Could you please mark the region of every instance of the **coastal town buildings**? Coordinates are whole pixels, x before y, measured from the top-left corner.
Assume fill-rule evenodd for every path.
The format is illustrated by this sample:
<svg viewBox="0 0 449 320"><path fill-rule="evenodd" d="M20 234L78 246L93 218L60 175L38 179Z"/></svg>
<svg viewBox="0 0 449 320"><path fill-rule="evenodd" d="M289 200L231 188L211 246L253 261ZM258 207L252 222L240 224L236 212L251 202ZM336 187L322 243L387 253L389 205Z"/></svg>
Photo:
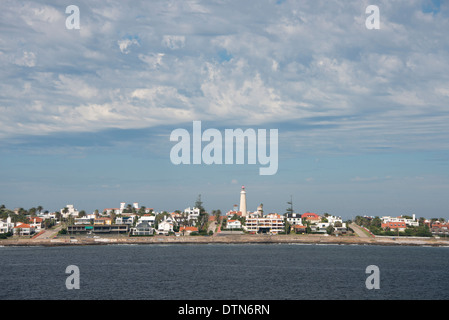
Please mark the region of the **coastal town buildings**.
<svg viewBox="0 0 449 320"><path fill-rule="evenodd" d="M240 221L238 220L228 220L226 225L226 229L242 229L242 225Z"/></svg>
<svg viewBox="0 0 449 320"><path fill-rule="evenodd" d="M275 213L271 213L262 217L254 215L250 216L246 219L246 223L245 230L250 233L256 234L257 233L267 233L276 234L284 232L284 221L283 217Z"/></svg>
<svg viewBox="0 0 449 320"><path fill-rule="evenodd" d="M183 235L191 235L191 233L195 232L197 233L199 231L197 227L189 226L183 226L179 228L179 233Z"/></svg>
<svg viewBox="0 0 449 320"><path fill-rule="evenodd" d="M18 223L13 229L13 231L14 235L25 236L29 236L35 233L35 227L29 224L23 223Z"/></svg>
<svg viewBox="0 0 449 320"><path fill-rule="evenodd" d="M303 214L302 215L301 217L303 222L304 224L306 220L307 221L312 224L317 223L321 221L321 217L317 214L308 212Z"/></svg>
<svg viewBox="0 0 449 320"><path fill-rule="evenodd" d="M136 227L132 228L131 231L133 235L142 236L149 236L154 234L154 229L152 225L145 221L144 221L137 224Z"/></svg>
<svg viewBox="0 0 449 320"><path fill-rule="evenodd" d="M171 217L165 216L163 220L158 224L157 233L160 234L168 234L174 232L174 221Z"/></svg>
<svg viewBox="0 0 449 320"><path fill-rule="evenodd" d="M79 213L80 212L73 207L75 206L71 204L67 204L65 208L61 209L60 212L63 218L67 219L70 216L78 217Z"/></svg>
<svg viewBox="0 0 449 320"><path fill-rule="evenodd" d="M390 223L401 223L401 225L404 225L404 223L406 227L418 227L419 225L419 223L416 218L415 214L413 214L411 219L403 216L402 215L397 217L383 216L381 217L382 223L386 225L387 228L389 224Z"/></svg>
<svg viewBox="0 0 449 320"><path fill-rule="evenodd" d="M0 234L2 233L6 233L11 232L14 227L14 223L12 223L12 220L10 216L8 216L6 220L0 220Z"/></svg>
<svg viewBox="0 0 449 320"><path fill-rule="evenodd" d="M302 225L302 215L297 213L287 213L285 216L285 217L287 221L290 225Z"/></svg>

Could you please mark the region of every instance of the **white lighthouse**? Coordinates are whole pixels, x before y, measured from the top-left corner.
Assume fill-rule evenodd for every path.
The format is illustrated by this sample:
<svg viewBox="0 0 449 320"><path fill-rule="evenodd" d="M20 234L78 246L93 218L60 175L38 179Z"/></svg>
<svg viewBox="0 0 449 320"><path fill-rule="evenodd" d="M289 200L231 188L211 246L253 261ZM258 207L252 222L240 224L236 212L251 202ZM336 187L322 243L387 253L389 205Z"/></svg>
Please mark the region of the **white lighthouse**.
<svg viewBox="0 0 449 320"><path fill-rule="evenodd" d="M246 187L242 186L242 189L240 193L240 210L242 214L243 217L246 217L247 215L246 197L246 193L245 188Z"/></svg>

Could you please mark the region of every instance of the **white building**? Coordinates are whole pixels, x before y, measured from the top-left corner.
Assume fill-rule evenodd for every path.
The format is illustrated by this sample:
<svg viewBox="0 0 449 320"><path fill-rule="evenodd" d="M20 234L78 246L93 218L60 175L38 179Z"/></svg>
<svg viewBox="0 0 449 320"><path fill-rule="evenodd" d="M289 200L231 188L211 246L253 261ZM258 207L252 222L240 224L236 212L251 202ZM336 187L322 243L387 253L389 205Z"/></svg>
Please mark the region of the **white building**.
<svg viewBox="0 0 449 320"><path fill-rule="evenodd" d="M200 209L195 207L193 208L189 208L191 207L184 209L184 213L188 214L188 220L191 221L197 221L200 214Z"/></svg>
<svg viewBox="0 0 449 320"><path fill-rule="evenodd" d="M284 231L284 219L278 214L272 213L262 217L246 217L246 224L245 228L247 232L254 233L269 233L276 234Z"/></svg>
<svg viewBox="0 0 449 320"><path fill-rule="evenodd" d="M390 222L396 223L401 222L405 223L407 227L419 227L419 223L416 218L415 214L413 214L412 217L412 219L404 218L402 215L398 217L394 217L386 216L381 217L382 223L386 224Z"/></svg>
<svg viewBox="0 0 449 320"><path fill-rule="evenodd" d="M13 230L14 224L10 221L12 221L10 216L7 216L9 217L5 220L0 220L0 234L3 233L7 233Z"/></svg>
<svg viewBox="0 0 449 320"><path fill-rule="evenodd" d="M116 217L115 222L115 224L124 224L133 225L134 221L134 215L130 215L132 216L126 216Z"/></svg>
<svg viewBox="0 0 449 320"><path fill-rule="evenodd" d="M242 225L240 221L238 220L229 220L226 225L226 229L241 229L242 227Z"/></svg>
<svg viewBox="0 0 449 320"><path fill-rule="evenodd" d="M153 215L143 215L138 218L137 224L143 223L145 222L149 224L150 226L154 227L155 224L155 220L157 218Z"/></svg>
<svg viewBox="0 0 449 320"><path fill-rule="evenodd" d="M67 206L66 204L67 212L67 213L64 212L64 208L60 210L60 212L63 218L68 218L70 216L78 217L79 213L78 210L75 209L73 205L69 204Z"/></svg>
<svg viewBox="0 0 449 320"><path fill-rule="evenodd" d="M163 220L158 224L158 228L157 230L158 234L168 234L169 232L173 232L173 230L174 220L170 217L165 216Z"/></svg>
<svg viewBox="0 0 449 320"><path fill-rule="evenodd" d="M47 212L47 213L44 212L42 213L37 214L37 216L45 220L48 219L56 219L56 213L51 213Z"/></svg>
<svg viewBox="0 0 449 320"><path fill-rule="evenodd" d="M285 215L287 222L291 225L302 225L302 221L301 216L303 215L296 213L288 213Z"/></svg>
<svg viewBox="0 0 449 320"><path fill-rule="evenodd" d="M142 223L138 223L135 228L132 228L131 231L133 234L134 235L146 235L144 236L152 235L154 234L154 230L152 226L151 226L146 222L140 222Z"/></svg>
<svg viewBox="0 0 449 320"><path fill-rule="evenodd" d="M92 221L90 218L84 217L78 217L80 218L75 218L74 220L74 224L77 225L88 225L92 224L93 219Z"/></svg>
<svg viewBox="0 0 449 320"><path fill-rule="evenodd" d="M35 233L35 227L29 224L27 224L19 222L13 229L13 231L14 235L27 236L29 236Z"/></svg>

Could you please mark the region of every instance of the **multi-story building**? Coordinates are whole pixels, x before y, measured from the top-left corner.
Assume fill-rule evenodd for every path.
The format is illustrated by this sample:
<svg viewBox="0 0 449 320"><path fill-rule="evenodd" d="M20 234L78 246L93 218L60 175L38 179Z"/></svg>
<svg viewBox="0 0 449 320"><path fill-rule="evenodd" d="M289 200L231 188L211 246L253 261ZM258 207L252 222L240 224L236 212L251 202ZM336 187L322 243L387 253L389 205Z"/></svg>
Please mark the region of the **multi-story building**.
<svg viewBox="0 0 449 320"><path fill-rule="evenodd" d="M14 235L27 236L32 235L34 232L35 234L35 227L29 224L21 223L19 222L13 229L13 231Z"/></svg>
<svg viewBox="0 0 449 320"><path fill-rule="evenodd" d="M11 217L7 216L9 217L5 220L0 220L0 234L3 233L7 233L11 231L14 227L14 223L11 222Z"/></svg>
<svg viewBox="0 0 449 320"><path fill-rule="evenodd" d="M288 223L290 223L292 225L302 225L302 220L301 216L303 215L296 213L287 213L285 216L286 219Z"/></svg>
<svg viewBox="0 0 449 320"><path fill-rule="evenodd" d="M134 216L122 216L120 217L116 217L116 219L115 223L118 224L122 224L133 225L134 221Z"/></svg>
<svg viewBox="0 0 449 320"><path fill-rule="evenodd" d="M200 213L200 209L195 207L191 208L189 207L184 210L184 214L187 214L187 218L191 226L194 226L198 220Z"/></svg>
<svg viewBox="0 0 449 320"><path fill-rule="evenodd" d="M314 223L319 223L321 221L321 217L318 215L314 213L306 212L308 213L304 213L301 217L304 223L306 222L304 221L308 221L313 224Z"/></svg>
<svg viewBox="0 0 449 320"><path fill-rule="evenodd" d="M413 214L412 219L409 219L402 216L402 215L398 217L383 216L381 219L382 221L382 223L387 224L388 222L399 223L406 223L404 224L408 227L418 227L419 225L419 223L416 218L415 214Z"/></svg>
<svg viewBox="0 0 449 320"><path fill-rule="evenodd" d="M61 209L60 212L63 218L68 218L70 216L78 217L79 213L74 207L74 205L68 204L67 206L66 204L67 212L64 211L66 211L65 208Z"/></svg>
<svg viewBox="0 0 449 320"><path fill-rule="evenodd" d="M240 221L238 220L228 220L226 225L226 229L241 229L242 227L242 225Z"/></svg>
<svg viewBox="0 0 449 320"><path fill-rule="evenodd" d="M174 222L174 220L170 217L165 216L163 220L158 224L157 231L158 234L167 234L171 232L173 232Z"/></svg>
<svg viewBox="0 0 449 320"><path fill-rule="evenodd" d="M406 223L402 221L388 221L386 222L381 224L381 226L383 229L387 229L388 227L391 231L392 230L404 231L407 227Z"/></svg>
<svg viewBox="0 0 449 320"><path fill-rule="evenodd" d="M441 235L445 236L449 235L449 222L446 223L438 221L434 221L431 225L431 230L432 234L437 235Z"/></svg>
<svg viewBox="0 0 449 320"><path fill-rule="evenodd" d="M246 218L246 224L245 229L250 233L267 233L276 234L284 231L284 221L283 217L275 213L271 213L263 217L250 216Z"/></svg>
<svg viewBox="0 0 449 320"><path fill-rule="evenodd" d="M92 219L85 217L81 217L79 218L75 218L74 220L74 224L77 225L90 225L92 223Z"/></svg>

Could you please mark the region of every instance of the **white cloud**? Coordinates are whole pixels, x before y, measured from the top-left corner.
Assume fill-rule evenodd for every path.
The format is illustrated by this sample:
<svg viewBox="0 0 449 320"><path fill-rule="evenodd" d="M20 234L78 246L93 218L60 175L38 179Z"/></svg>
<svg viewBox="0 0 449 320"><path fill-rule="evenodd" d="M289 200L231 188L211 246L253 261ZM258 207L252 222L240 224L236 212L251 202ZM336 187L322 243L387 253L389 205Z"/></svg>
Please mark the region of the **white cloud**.
<svg viewBox="0 0 449 320"><path fill-rule="evenodd" d="M16 58L14 62L16 65L30 67L35 67L36 63L36 57L35 53L26 51L24 51L22 56L18 58Z"/></svg>
<svg viewBox="0 0 449 320"><path fill-rule="evenodd" d="M321 150L332 152L361 148L412 148L446 147L449 136L447 128L449 96L449 76L446 71L449 67L449 39L443 31L449 29L449 21L443 7L437 15L422 14L420 1L403 1L394 2L380 1L381 29L377 31L365 29L365 4L356 1L340 2L317 1L300 5L286 1L278 5L273 2L261 1L255 6L240 2L162 1L142 2L133 5L120 1L86 3L81 9L81 29L76 33L66 29L64 9L31 1L22 5L8 0L0 14L0 19L10 28L2 33L0 54L2 103L1 136L13 136L21 132L14 125L32 123L27 133L70 131L93 131L108 127L130 128L173 124L195 120L219 121L223 124L262 126L271 123L288 123L282 134L290 138L295 150ZM28 67L26 71L16 66Z"/></svg>
<svg viewBox="0 0 449 320"><path fill-rule="evenodd" d="M153 54L155 53L151 53L147 55L141 54L138 55L139 59L148 64L151 69L155 69L162 65L162 58L163 58L165 54L163 53Z"/></svg>
<svg viewBox="0 0 449 320"><path fill-rule="evenodd" d="M180 49L184 47L185 45L185 36L175 35L164 35L163 37L162 44L167 47L173 50Z"/></svg>
<svg viewBox="0 0 449 320"><path fill-rule="evenodd" d="M122 53L126 54L130 53L129 47L133 45L135 45L139 46L139 42L135 39L126 39L122 40L116 41L119 46L120 50Z"/></svg>

